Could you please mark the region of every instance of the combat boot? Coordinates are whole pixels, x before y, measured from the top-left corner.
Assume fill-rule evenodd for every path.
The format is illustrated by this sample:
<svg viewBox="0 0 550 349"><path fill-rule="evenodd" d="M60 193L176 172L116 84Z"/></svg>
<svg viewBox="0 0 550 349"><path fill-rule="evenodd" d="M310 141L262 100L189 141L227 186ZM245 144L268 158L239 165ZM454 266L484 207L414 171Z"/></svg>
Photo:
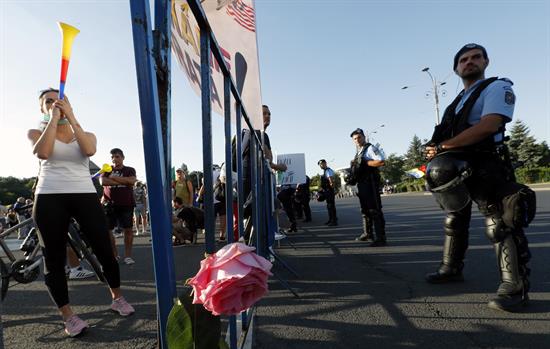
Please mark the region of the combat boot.
<svg viewBox="0 0 550 349"><path fill-rule="evenodd" d="M374 238L372 224L371 220L367 216L363 215L363 230L362 234L355 239L357 241L363 241L365 242L370 240L374 242Z"/></svg>
<svg viewBox="0 0 550 349"><path fill-rule="evenodd" d="M385 221L381 211L375 210L371 210L371 215L374 225L375 238L373 242L368 246L373 247L387 246L386 245Z"/></svg>
<svg viewBox="0 0 550 349"><path fill-rule="evenodd" d="M464 257L464 253L467 245L467 241L464 236L455 236L445 235L445 239L443 253L443 260L439 268L436 272L430 273L425 275L425 278L428 283L436 284L452 282L459 282L464 280L462 272L464 265L462 261Z"/></svg>
<svg viewBox="0 0 550 349"><path fill-rule="evenodd" d="M460 263L460 265L454 267L442 263L437 271L432 273L426 274L425 278L428 283L437 284L452 282L460 282L465 280L462 273L463 263Z"/></svg>
<svg viewBox="0 0 550 349"><path fill-rule="evenodd" d="M525 266L519 266L517 248L512 236L510 234L504 241L495 244L496 254L501 276L501 282L498 288L496 297L488 302L488 307L494 309L512 312L517 311L528 304L528 299L529 284L528 277L530 270Z"/></svg>

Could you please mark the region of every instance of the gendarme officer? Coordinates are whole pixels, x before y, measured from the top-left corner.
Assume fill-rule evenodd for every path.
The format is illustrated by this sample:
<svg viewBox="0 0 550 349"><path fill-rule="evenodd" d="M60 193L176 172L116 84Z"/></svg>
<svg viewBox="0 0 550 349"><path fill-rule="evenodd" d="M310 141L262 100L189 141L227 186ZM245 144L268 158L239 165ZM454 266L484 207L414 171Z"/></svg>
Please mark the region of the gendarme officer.
<svg viewBox="0 0 550 349"><path fill-rule="evenodd" d="M489 307L502 310L513 311L526 303L529 286L527 264L531 256L523 229L528 223L506 218L519 208L518 204L508 204L509 193L522 186L516 183L507 153L507 147L503 144L505 124L512 120L515 98L511 80L484 77L489 61L485 48L477 44L467 44L455 54L453 69L463 82L465 88L447 108L441 124L437 125L426 152L427 158L431 160L427 167L426 179L428 187L447 214L444 224L445 238L443 260L438 270L425 276L429 283L440 283L463 280L462 272L464 255L468 246L468 240L472 201L476 202L486 221L486 234L495 247L501 280L496 297L488 303Z"/></svg>
<svg viewBox="0 0 550 349"><path fill-rule="evenodd" d="M323 171L321 178L321 188L325 197L329 219L325 224L329 226L337 226L338 222L335 203L335 182L334 184L335 172L331 168L327 166L327 163L325 159L318 160L318 164Z"/></svg>
<svg viewBox="0 0 550 349"><path fill-rule="evenodd" d="M385 159L383 153L375 146L368 142L362 129L358 128L350 134L356 147L356 154L351 163L351 173L357 183L358 195L360 203L363 222L363 231L361 235L355 239L358 241L365 241L372 240L370 246L374 247L386 245L385 222L380 195L380 175L379 168L385 164Z"/></svg>

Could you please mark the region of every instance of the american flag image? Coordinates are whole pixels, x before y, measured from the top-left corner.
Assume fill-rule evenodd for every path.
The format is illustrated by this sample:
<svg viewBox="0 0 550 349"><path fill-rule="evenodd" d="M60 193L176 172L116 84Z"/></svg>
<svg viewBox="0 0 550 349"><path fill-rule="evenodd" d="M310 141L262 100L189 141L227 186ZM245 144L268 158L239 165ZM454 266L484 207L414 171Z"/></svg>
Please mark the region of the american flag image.
<svg viewBox="0 0 550 349"><path fill-rule="evenodd" d="M255 15L254 8L246 4L241 0L232 0L228 6L226 6L226 11L228 15L232 16L237 23L244 28L252 32L255 32Z"/></svg>

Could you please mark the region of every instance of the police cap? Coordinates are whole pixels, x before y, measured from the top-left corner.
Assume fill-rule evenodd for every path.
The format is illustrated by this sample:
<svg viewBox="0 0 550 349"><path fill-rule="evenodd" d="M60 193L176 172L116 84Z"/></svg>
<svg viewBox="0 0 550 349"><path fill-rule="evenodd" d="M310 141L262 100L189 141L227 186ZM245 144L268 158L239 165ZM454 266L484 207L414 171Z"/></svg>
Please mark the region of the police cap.
<svg viewBox="0 0 550 349"><path fill-rule="evenodd" d="M482 51L483 55L487 61L488 57L486 49L482 46L478 44L474 43L470 43L465 45L456 53L454 57L453 70L456 70L460 56L469 51L475 49L479 49Z"/></svg>
<svg viewBox="0 0 550 349"><path fill-rule="evenodd" d="M352 137L357 134L361 134L361 135L365 136L364 133L364 131L360 128L358 128L353 131L352 132L350 135L350 137Z"/></svg>

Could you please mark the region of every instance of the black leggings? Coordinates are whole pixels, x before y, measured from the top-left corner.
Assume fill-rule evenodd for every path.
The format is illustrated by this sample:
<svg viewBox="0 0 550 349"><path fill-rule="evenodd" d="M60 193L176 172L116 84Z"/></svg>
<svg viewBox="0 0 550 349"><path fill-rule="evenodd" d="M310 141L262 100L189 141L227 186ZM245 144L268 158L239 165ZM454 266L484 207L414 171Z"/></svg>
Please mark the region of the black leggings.
<svg viewBox="0 0 550 349"><path fill-rule="evenodd" d="M82 193L80 194L37 194L34 205L33 217L38 228L44 260L45 283L53 300L59 308L69 303L67 282L65 273L66 257L66 249L68 241L68 228L71 216L79 223L81 231L86 235L94 253L103 267L103 271L110 288L120 288L120 273L118 264L114 256L108 232L105 215L96 193Z"/></svg>

